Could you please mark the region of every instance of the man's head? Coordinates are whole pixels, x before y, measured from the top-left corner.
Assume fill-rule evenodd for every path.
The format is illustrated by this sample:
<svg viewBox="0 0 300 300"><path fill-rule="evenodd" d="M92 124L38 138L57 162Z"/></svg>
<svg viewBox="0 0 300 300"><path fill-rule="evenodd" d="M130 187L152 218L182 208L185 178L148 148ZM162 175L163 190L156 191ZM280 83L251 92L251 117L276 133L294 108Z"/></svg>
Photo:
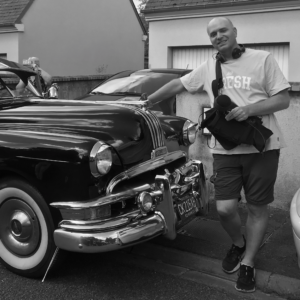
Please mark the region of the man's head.
<svg viewBox="0 0 300 300"><path fill-rule="evenodd" d="M236 39L237 35L237 30L229 19L225 17L216 17L209 22L207 28L207 32L210 38L212 44L214 48L220 52L223 56L227 58L231 57L232 50L238 46Z"/></svg>

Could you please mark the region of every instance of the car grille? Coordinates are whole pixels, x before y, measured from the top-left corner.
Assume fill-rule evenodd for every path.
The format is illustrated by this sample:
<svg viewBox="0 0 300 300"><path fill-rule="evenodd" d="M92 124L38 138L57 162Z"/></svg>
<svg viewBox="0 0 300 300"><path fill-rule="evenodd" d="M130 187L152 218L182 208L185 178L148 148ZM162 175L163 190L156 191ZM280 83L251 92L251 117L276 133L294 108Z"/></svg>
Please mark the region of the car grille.
<svg viewBox="0 0 300 300"><path fill-rule="evenodd" d="M164 146L164 136L162 128L159 120L157 116L152 112L148 110L144 110L139 108L135 108L136 113L142 115L144 118L146 122L149 127L151 133L153 144L154 149L156 149Z"/></svg>
<svg viewBox="0 0 300 300"><path fill-rule="evenodd" d="M157 116L152 111L143 109L133 105L119 104L114 104L112 105L118 106L122 106L134 111L135 113L140 115L143 117L147 124L151 134L152 139L153 147L154 150L162 147L165 146L164 138L164 134L159 120Z"/></svg>

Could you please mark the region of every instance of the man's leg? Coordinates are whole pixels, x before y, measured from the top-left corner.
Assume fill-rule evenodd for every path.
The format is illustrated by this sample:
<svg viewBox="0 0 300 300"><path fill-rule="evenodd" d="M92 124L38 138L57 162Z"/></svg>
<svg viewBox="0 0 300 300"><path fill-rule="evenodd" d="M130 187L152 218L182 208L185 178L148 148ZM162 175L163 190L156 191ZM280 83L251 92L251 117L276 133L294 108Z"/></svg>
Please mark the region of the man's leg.
<svg viewBox="0 0 300 300"><path fill-rule="evenodd" d="M244 241L241 230L241 222L240 217L238 213L238 199L234 199L230 200L222 200L216 201L216 205L220 220L221 225L228 234L232 240L233 244L239 247L243 247L244 245Z"/></svg>
<svg viewBox="0 0 300 300"><path fill-rule="evenodd" d="M224 272L228 273L232 273L236 271L240 268L240 262L245 251L246 243L241 232L241 222L240 217L238 213L237 207L238 199L233 199L231 200L220 200L216 201L217 211L218 211L221 224L230 237L232 239L233 243L222 263L222 268Z"/></svg>
<svg viewBox="0 0 300 300"><path fill-rule="evenodd" d="M248 216L247 220L246 225L247 245L245 255L242 261L243 264L250 266L254 266L254 260L265 234L267 227L269 214L267 205L256 206L256 205L247 204L248 212Z"/></svg>
<svg viewBox="0 0 300 300"><path fill-rule="evenodd" d="M268 206L264 205L258 206L247 203L248 211L248 216L246 224L247 244L245 255L241 262L240 267L239 276L235 287L238 291L247 292L255 292L255 272L254 263L255 257L258 251L262 241L267 228L268 220Z"/></svg>
<svg viewBox="0 0 300 300"><path fill-rule="evenodd" d="M263 153L265 154L254 154L244 155L242 159L243 167L243 178L245 194L247 202L248 213L248 217L246 225L247 239L247 245L245 255L241 263L238 279L236 285L236 290L244 292L255 292L255 272L254 261L266 231L268 220L268 204L274 200L274 185L276 180L279 157L279 150L271 150Z"/></svg>

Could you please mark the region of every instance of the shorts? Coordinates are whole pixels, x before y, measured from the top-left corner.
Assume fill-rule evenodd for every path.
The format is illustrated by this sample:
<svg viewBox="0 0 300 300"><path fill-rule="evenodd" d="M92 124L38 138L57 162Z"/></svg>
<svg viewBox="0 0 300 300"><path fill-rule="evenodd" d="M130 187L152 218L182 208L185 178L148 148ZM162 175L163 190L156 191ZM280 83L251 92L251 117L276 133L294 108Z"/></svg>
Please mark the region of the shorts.
<svg viewBox="0 0 300 300"><path fill-rule="evenodd" d="M245 196L247 202L254 205L265 205L274 201L274 185L276 180L279 160L280 150L271 150L261 153L227 155L213 154L214 161L213 164L213 181L215 189L215 200L221 200L240 199L241 190L244 188Z"/></svg>

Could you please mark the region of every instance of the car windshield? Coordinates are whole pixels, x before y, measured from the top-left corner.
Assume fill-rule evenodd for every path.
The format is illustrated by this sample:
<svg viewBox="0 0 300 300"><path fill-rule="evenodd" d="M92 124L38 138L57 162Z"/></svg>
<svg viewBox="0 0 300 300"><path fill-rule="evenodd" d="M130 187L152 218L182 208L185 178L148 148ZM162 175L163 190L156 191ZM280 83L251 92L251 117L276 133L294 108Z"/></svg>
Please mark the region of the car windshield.
<svg viewBox="0 0 300 300"><path fill-rule="evenodd" d="M154 92L168 82L178 77L178 74L162 73L155 72L149 71L139 71L137 72L126 72L118 74L114 76L105 82L94 89L90 94L119 94L140 95L144 93L148 95L152 94Z"/></svg>

